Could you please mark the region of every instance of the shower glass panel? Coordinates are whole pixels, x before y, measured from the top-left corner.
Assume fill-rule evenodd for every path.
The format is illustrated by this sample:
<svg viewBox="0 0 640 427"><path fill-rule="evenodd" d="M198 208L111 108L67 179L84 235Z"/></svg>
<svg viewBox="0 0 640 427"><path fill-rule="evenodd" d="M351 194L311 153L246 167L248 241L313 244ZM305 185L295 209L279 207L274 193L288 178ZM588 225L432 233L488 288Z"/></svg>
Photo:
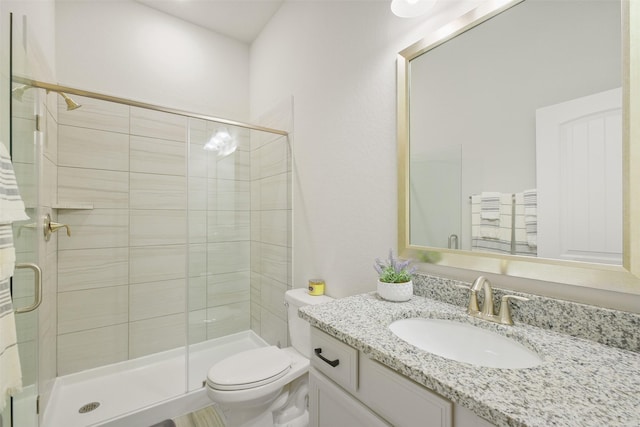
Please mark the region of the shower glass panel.
<svg viewBox="0 0 640 427"><path fill-rule="evenodd" d="M38 220L42 213L43 194L39 191L40 170L42 170L44 157L42 133L38 132L36 116L42 114L42 102L45 96L44 91L35 90L20 84L12 82L10 100L10 143L7 147L10 151L20 195L24 202L29 220L13 223L13 237L17 264L28 263L43 266L43 248L39 246L38 231L43 232ZM46 371L47 366L39 366L40 345L47 334L38 328L40 320L42 308L28 312L15 313L18 348L22 373L23 391L13 396L12 401L7 412L12 412L8 426L38 427L38 416L36 412L36 404L40 386L39 381L39 367ZM33 305L35 299L34 274L31 270L16 268L11 284L14 309L19 309ZM27 53L28 46L25 42L23 22L17 22L12 25L11 43L12 49L11 73L27 74L30 70L30 63Z"/></svg>
<svg viewBox="0 0 640 427"><path fill-rule="evenodd" d="M33 137L16 139L17 171L24 175L25 201L36 207L28 226L15 231L25 239L23 260L27 260L31 242L34 256L44 259L44 316L29 323L24 317L24 343L37 334L47 351L37 352L38 338L25 346L23 357L31 357L33 369L24 373L33 384L32 401L40 395L41 426L84 426L112 419L201 389L207 370L217 361L237 352L267 345L288 346L284 292L291 287L291 154L287 136L221 121L208 120L124 100L67 89L78 108L70 108L65 89L42 83L23 92L33 96L41 131L35 131L36 121L32 116L14 117L15 132ZM41 223L45 215L71 231L54 233L50 241L44 242ZM37 350L29 354L29 344Z"/></svg>
<svg viewBox="0 0 640 427"><path fill-rule="evenodd" d="M237 352L267 345L287 345L286 316L283 303L284 293L290 286L290 165L290 152L287 136L199 119L189 119L189 280L188 284L189 352L189 391L201 388L209 368L216 362Z"/></svg>
<svg viewBox="0 0 640 427"><path fill-rule="evenodd" d="M17 263L38 263L38 246L36 225L38 216L37 167L36 146L35 141L37 137L34 113L38 92L27 93L19 100L15 98L12 101L12 141L11 154L19 190L26 207L27 214L31 220L13 223L13 232ZM15 314L18 343L22 373L23 391L13 398L13 417L14 425L37 426L37 416L35 412L35 404L38 393L37 375L38 369L38 321L39 309L25 313ZM35 294L33 272L16 268L12 281L12 293L14 309L31 306L34 302Z"/></svg>

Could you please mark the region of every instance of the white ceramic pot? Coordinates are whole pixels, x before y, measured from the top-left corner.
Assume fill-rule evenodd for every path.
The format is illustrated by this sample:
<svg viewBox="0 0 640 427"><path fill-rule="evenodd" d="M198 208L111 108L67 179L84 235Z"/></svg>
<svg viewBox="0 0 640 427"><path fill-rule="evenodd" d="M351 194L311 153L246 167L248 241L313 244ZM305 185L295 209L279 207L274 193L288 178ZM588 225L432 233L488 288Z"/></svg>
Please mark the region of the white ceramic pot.
<svg viewBox="0 0 640 427"><path fill-rule="evenodd" d="M399 302L408 301L413 295L413 285L412 281L407 282L403 283L390 283L382 282L378 280L377 289L378 295L382 298L389 301L394 301Z"/></svg>

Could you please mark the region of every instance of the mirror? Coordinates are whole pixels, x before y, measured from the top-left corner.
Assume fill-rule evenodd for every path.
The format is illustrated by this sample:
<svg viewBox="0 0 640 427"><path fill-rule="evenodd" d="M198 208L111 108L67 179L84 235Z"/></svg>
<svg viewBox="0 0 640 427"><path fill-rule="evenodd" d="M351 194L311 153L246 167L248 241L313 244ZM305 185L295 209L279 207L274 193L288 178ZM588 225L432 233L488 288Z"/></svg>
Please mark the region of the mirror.
<svg viewBox="0 0 640 427"><path fill-rule="evenodd" d="M640 293L640 285L632 251L638 235L630 211L637 201L630 188L637 186L632 170L634 155L630 142L636 135L628 118L632 98L628 75L638 66L629 59L631 20L638 19L631 2L575 0L561 1L489 1L437 32L402 51L398 57L399 222L399 248L402 254L425 262L535 279Z"/></svg>

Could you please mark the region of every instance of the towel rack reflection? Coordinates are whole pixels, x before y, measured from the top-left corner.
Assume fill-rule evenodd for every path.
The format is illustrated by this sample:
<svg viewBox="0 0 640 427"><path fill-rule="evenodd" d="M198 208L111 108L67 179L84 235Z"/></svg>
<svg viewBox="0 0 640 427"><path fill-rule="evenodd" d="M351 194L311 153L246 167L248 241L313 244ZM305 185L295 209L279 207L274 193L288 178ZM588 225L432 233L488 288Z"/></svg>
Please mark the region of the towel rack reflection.
<svg viewBox="0 0 640 427"><path fill-rule="evenodd" d="M451 234L448 238L448 249L458 249L458 236L455 234Z"/></svg>
<svg viewBox="0 0 640 427"><path fill-rule="evenodd" d="M17 309L15 309L15 313L19 314L33 311L39 307L42 301L42 272L39 266L33 263L19 263L14 266L18 269L28 268L34 271L34 303L29 306Z"/></svg>

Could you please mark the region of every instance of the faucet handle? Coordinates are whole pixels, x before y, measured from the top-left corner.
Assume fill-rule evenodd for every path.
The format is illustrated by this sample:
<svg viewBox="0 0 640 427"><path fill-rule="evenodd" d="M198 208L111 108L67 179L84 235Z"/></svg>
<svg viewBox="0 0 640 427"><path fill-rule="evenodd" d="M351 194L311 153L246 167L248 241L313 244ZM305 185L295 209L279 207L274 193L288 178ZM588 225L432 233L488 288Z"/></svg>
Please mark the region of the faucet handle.
<svg viewBox="0 0 640 427"><path fill-rule="evenodd" d="M499 316L500 316L500 323L508 325L513 325L513 324L509 302L510 299L521 301L529 301L529 298L522 297L514 295L504 295L501 299L501 304Z"/></svg>

